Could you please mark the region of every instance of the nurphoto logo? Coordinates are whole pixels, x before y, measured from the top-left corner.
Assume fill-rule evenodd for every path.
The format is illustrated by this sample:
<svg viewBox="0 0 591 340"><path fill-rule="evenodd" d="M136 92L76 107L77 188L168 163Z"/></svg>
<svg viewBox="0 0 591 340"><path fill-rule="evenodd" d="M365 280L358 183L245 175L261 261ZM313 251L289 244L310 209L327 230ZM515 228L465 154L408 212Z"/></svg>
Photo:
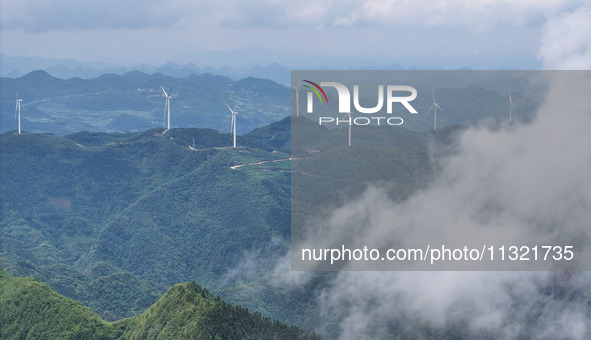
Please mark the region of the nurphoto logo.
<svg viewBox="0 0 591 340"><path fill-rule="evenodd" d="M404 124L402 117L384 116L374 116L374 114L379 114L384 109L384 100L386 103L386 114L391 115L393 112L393 107L395 103L401 104L409 113L414 114L418 113L411 103L417 96L417 91L414 87L406 85L377 85L377 103L373 106L362 106L360 99L360 85L353 85L353 98L351 101L351 92L349 87L339 82L321 82L319 83L308 80L303 80L306 84L302 86L309 90L306 101L307 107L307 113L314 113L314 101L324 104L328 104L329 102L326 92L330 93L336 91L338 99L338 110L339 116L322 116L318 117L318 123L321 125L330 123L350 125L390 125L395 126ZM350 117L352 113L373 116L359 116L354 118ZM342 114L346 114L348 118L341 118ZM325 89L326 87L335 88L333 90ZM352 112L351 106L352 104L355 112Z"/></svg>

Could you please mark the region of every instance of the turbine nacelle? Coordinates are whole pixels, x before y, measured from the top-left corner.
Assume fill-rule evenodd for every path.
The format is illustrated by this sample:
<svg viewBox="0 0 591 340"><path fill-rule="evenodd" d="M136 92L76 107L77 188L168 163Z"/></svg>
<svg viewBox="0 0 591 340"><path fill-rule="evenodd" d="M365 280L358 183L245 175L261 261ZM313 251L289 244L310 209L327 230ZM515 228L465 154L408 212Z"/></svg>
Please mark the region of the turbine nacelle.
<svg viewBox="0 0 591 340"><path fill-rule="evenodd" d="M226 102L225 104L233 115L237 115L239 113L236 111L235 110L237 106L237 103L234 109L232 109Z"/></svg>
<svg viewBox="0 0 591 340"><path fill-rule="evenodd" d="M172 86L171 88L168 92L167 94L166 90L162 87L164 86L160 86L165 97L168 98L172 98L172 88L173 90Z"/></svg>

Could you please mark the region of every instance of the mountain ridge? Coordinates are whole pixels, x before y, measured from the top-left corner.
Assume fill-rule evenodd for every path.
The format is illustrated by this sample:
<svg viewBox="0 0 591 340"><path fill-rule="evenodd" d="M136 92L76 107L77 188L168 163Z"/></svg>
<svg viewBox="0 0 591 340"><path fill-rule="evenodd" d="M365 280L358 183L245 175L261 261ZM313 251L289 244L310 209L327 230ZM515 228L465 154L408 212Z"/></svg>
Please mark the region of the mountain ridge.
<svg viewBox="0 0 591 340"><path fill-rule="evenodd" d="M35 338L73 339L219 339L321 339L317 334L294 326L289 326L256 313L250 313L247 309L229 304L193 282L180 283L173 286L149 308L140 315L114 322L106 322L75 301L59 294L45 284L35 279L18 277L13 277L0 268L0 338L5 339Z"/></svg>
<svg viewBox="0 0 591 340"><path fill-rule="evenodd" d="M0 265L14 275L36 277L56 288L58 292L77 300L108 321L131 317L148 308L169 288L177 282L195 281L231 302L283 321L310 328L321 327L316 302L324 281L321 275L295 290L275 284L282 274L275 272L278 261L288 254L291 234L290 225L291 174L293 162L310 175L309 204L336 206L362 192L369 182L390 183L392 198L399 200L411 194L432 176L428 145L452 136L456 130L449 128L427 133L418 133L399 128L379 128L355 129L353 146L347 147L347 129L326 129L305 118L290 117L239 136L239 148L232 148L230 135L207 129L153 129L132 133L80 132L64 136L8 132L0 135L2 215L0 222ZM342 171L341 159L349 159L356 167L366 169L364 178L325 175ZM369 166L367 160L382 152L379 164ZM318 173L319 164L329 164L328 173Z"/></svg>
<svg viewBox="0 0 591 340"><path fill-rule="evenodd" d="M57 78L42 70L37 70L18 78L0 78L0 132L5 132L15 126L14 105L15 95L23 100L21 107L22 130L37 133L48 132L61 135L82 131L103 131L118 132L141 131L151 128L162 127L164 123L164 99L160 86L173 90L171 104L171 127L206 127L229 132L231 115L224 103L238 104L239 113L237 127L239 134L244 134L252 130L288 116L290 92L288 88L266 79L250 78L235 81L229 78L208 73L177 78L159 73L146 74L135 70L122 74L107 73L90 79L73 78L65 79Z"/></svg>
<svg viewBox="0 0 591 340"><path fill-rule="evenodd" d="M274 61L263 63L256 63L249 67L211 66L198 66L192 62L183 63L173 62L167 62L159 65L139 64L132 66L124 66L111 63L93 62L83 62L71 59L67 60L61 59L44 58L10 57L0 53L0 62L3 66L1 77L7 77L16 78L24 75L36 69L43 69L53 76L63 79L77 78L86 79L94 78L106 73L123 74L135 70L146 73L159 73L178 78L186 77L192 74L198 74L211 73L227 77L236 80L251 76L253 77L270 79L278 83L290 82L290 70Z"/></svg>

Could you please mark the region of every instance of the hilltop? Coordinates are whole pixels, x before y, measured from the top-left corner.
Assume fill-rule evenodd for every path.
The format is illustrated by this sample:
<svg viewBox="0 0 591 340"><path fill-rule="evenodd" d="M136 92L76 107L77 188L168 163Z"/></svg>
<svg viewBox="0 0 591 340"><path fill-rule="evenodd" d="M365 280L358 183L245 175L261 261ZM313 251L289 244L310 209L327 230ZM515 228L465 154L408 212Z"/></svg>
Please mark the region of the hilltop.
<svg viewBox="0 0 591 340"><path fill-rule="evenodd" d="M246 309L228 304L195 283L183 283L173 286L153 305L141 314L134 317L113 322L104 321L74 300L64 297L51 288L35 279L11 276L0 268L0 338L5 339L38 338L51 339L219 339L321 339L317 335L297 327L289 326L262 316L257 313L252 314Z"/></svg>

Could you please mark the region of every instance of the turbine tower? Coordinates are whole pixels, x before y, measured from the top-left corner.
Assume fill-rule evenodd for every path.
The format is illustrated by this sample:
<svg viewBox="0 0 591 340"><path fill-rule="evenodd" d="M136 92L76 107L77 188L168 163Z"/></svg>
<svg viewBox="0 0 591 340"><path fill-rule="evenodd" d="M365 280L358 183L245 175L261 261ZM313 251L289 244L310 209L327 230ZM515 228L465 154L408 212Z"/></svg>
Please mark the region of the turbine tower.
<svg viewBox="0 0 591 340"><path fill-rule="evenodd" d="M512 101L513 103L512 97L510 92L509 97L509 122L511 125L512 121Z"/></svg>
<svg viewBox="0 0 591 340"><path fill-rule="evenodd" d="M290 84L286 83L288 85L296 91L296 116L299 117L299 90L301 89Z"/></svg>
<svg viewBox="0 0 591 340"><path fill-rule="evenodd" d="M236 148L236 116L238 113L239 112L235 111L237 104L236 105L234 109L233 109L226 103L225 103L232 115L231 126L231 133L233 133L233 147Z"/></svg>
<svg viewBox="0 0 591 340"><path fill-rule="evenodd" d="M172 94L172 88L170 89L168 93L167 93L163 87L164 86L160 86L166 99L165 110L165 115L167 115L167 129L163 132L165 132L171 129L170 122L170 100L172 97L171 92Z"/></svg>
<svg viewBox="0 0 591 340"><path fill-rule="evenodd" d="M427 113L434 109L434 130L437 130L437 109L443 110L438 104L435 100L435 98L433 89L432 87L433 104Z"/></svg>
<svg viewBox="0 0 591 340"><path fill-rule="evenodd" d="M17 94L16 104L15 111L15 118L18 119L18 134L21 134L21 105L22 99L19 99Z"/></svg>
<svg viewBox="0 0 591 340"><path fill-rule="evenodd" d="M348 112L347 114L349 123L348 132L348 146L351 146L351 135L352 125L351 116L351 112Z"/></svg>

